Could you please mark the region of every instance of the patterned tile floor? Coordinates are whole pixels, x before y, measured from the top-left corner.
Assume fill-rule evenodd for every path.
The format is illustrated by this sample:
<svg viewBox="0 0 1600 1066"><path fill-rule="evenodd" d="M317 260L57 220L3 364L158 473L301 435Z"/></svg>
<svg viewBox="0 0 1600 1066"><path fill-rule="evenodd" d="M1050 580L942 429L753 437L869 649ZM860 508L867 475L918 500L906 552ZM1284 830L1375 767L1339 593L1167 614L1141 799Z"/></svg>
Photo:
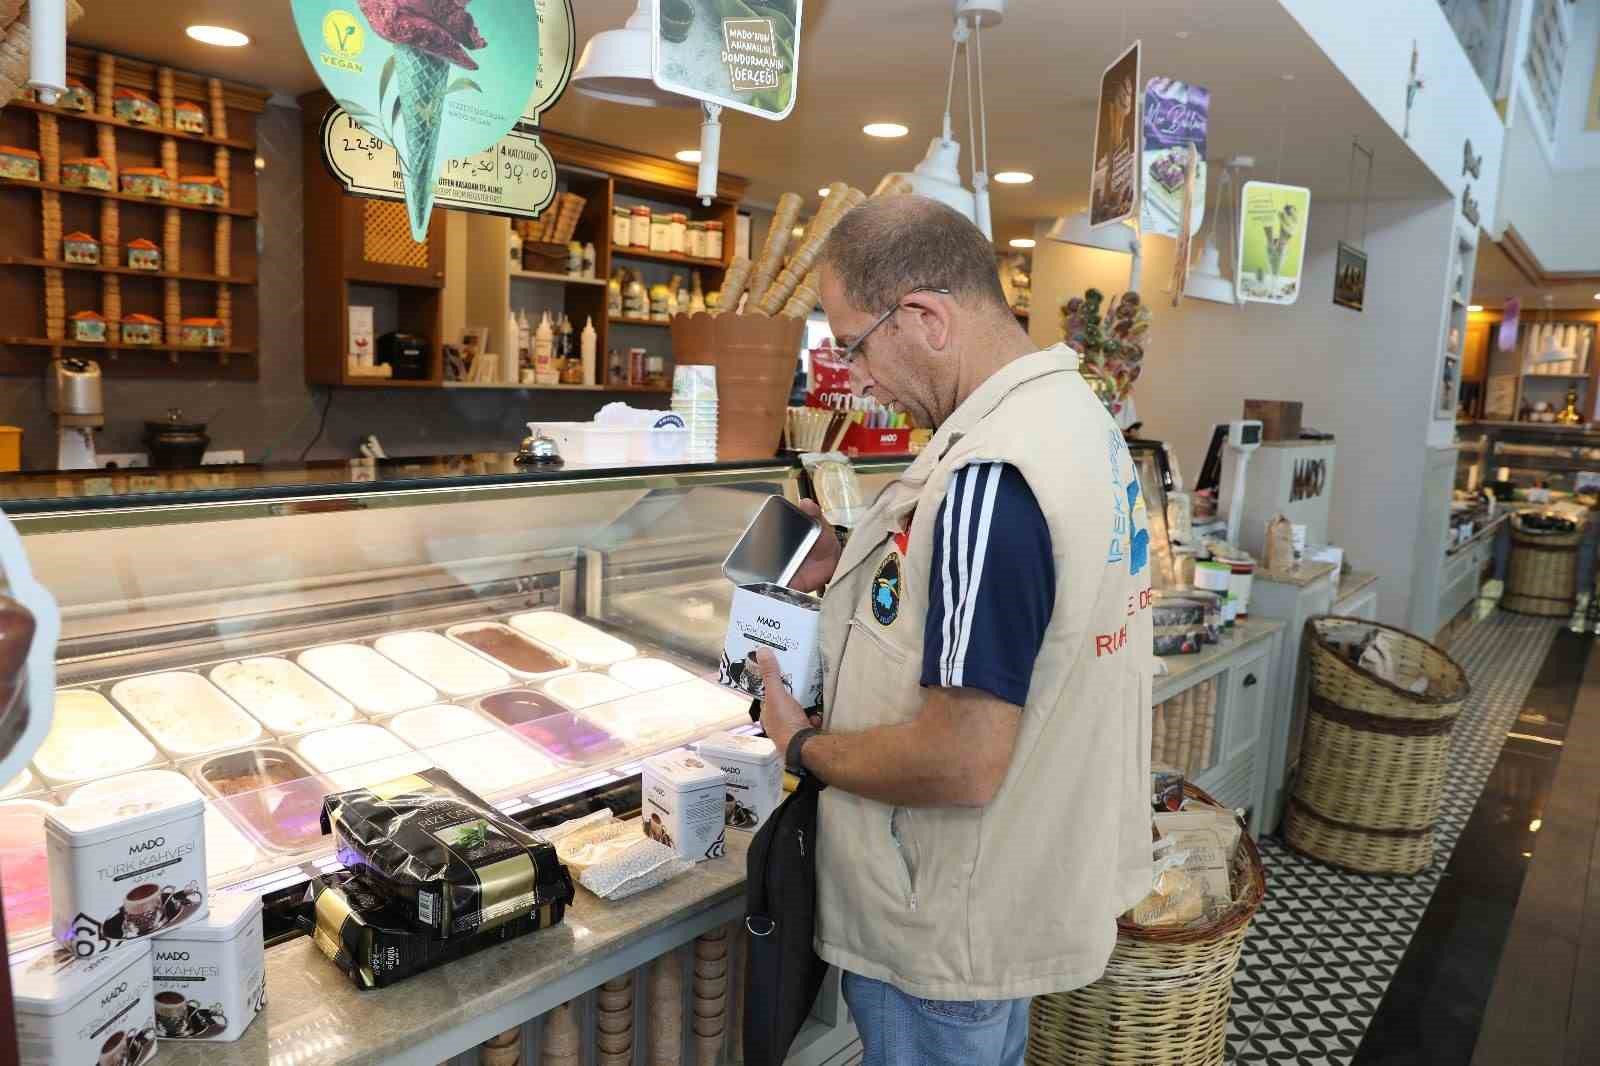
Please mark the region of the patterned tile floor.
<svg viewBox="0 0 1600 1066"><path fill-rule="evenodd" d="M1499 755L1508 728L1516 716L1560 627L1557 622L1495 613L1462 635L1452 650L1474 687L1454 731L1433 867L1412 878L1380 877L1339 872L1293 853L1273 838L1261 841L1269 892L1247 938L1235 981L1227 1057L1241 1066L1349 1066L1443 874L1445 865Z"/></svg>

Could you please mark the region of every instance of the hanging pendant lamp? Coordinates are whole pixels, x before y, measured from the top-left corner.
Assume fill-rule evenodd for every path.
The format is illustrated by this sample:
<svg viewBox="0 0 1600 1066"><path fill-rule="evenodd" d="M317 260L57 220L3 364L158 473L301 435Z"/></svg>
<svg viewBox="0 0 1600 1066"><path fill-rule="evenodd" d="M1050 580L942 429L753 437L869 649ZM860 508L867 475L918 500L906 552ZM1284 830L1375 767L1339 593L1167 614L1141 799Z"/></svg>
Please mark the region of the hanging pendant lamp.
<svg viewBox="0 0 1600 1066"><path fill-rule="evenodd" d="M586 95L611 102L644 107L689 107L698 103L692 98L663 90L654 83L652 64L652 0L639 0L635 10L621 28L599 32L586 45L571 79L572 88Z"/></svg>

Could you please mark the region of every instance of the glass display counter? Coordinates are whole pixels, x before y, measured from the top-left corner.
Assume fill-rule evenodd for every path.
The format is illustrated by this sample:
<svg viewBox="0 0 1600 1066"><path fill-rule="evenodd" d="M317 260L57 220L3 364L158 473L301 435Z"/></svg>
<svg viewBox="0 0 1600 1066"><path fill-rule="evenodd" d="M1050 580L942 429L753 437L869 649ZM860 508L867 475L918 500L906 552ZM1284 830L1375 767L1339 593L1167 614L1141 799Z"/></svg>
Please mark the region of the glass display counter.
<svg viewBox="0 0 1600 1066"><path fill-rule="evenodd" d="M205 797L211 887L286 894L334 863L317 821L324 794L437 765L524 822L551 820L577 797L636 806L639 760L724 728L749 728L748 700L713 683L730 597L719 564L767 494L798 498L800 468L786 461L663 468L522 471L501 455L212 474L143 475L138 485L97 475L24 479L0 488L36 573L63 608L55 720L46 742L0 802L0 858L11 953L45 940L49 913L42 822L51 806L110 802L132 811L184 794ZM868 493L905 467L902 461L862 464Z"/></svg>

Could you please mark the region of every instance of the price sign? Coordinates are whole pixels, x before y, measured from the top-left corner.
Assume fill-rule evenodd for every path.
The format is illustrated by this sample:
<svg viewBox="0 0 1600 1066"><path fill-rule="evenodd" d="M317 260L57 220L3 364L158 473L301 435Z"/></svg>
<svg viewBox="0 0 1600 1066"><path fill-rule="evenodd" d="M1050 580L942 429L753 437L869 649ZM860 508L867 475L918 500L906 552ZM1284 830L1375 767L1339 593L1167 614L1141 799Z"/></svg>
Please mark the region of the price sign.
<svg viewBox="0 0 1600 1066"><path fill-rule="evenodd" d="M556 163L530 122L524 121L486 151L444 162L434 185L434 202L442 207L517 217L536 217L553 202L556 194ZM329 109L322 123L323 157L334 177L351 193L372 198L405 200L403 169L393 146L367 131L339 106Z"/></svg>

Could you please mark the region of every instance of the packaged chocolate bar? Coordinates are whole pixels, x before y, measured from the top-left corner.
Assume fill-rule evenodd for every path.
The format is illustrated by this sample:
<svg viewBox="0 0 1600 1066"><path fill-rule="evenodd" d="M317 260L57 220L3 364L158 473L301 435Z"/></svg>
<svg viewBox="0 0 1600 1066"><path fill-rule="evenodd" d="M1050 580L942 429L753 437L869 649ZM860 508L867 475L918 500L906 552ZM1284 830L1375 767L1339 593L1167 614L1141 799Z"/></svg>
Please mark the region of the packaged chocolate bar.
<svg viewBox="0 0 1600 1066"><path fill-rule="evenodd" d="M555 902L570 903L575 889L555 850L463 786L444 770L429 769L384 782L326 796L321 817L323 833L333 832L338 860L403 909L409 924L439 940L448 939L522 919Z"/></svg>
<svg viewBox="0 0 1600 1066"><path fill-rule="evenodd" d="M558 899L496 926L444 941L436 940L429 932L412 927L407 907L391 899L369 881L347 870L312 879L308 889L309 907L298 921L320 950L364 991L386 987L403 979L562 921L566 903Z"/></svg>

